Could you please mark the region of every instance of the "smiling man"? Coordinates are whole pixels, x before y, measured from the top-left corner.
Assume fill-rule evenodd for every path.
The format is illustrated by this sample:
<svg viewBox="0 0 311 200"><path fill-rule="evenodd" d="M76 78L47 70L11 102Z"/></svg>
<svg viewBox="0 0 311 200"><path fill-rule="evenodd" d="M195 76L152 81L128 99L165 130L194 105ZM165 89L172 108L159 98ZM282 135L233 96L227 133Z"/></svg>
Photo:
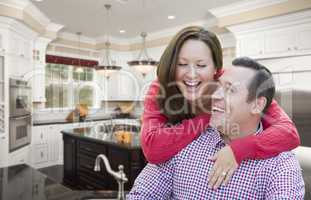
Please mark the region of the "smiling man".
<svg viewBox="0 0 311 200"><path fill-rule="evenodd" d="M200 136L169 161L163 164L157 165L148 164L136 180L134 185L127 198L132 199L214 199L266 199L270 200L275 199L302 200L304 196L304 184L299 164L292 152L284 152L272 158L264 160L251 160L243 161L239 167L234 173L232 178L226 186L222 185L219 189L213 190L208 187L208 177L206 172L212 169L213 162L205 158L213 155L231 141L237 138L244 137L253 134L262 134L261 116L271 103L275 92L275 88L271 73L268 69L249 58L238 58L233 61L234 67L228 68L219 80L220 86L213 96L211 126Z"/></svg>

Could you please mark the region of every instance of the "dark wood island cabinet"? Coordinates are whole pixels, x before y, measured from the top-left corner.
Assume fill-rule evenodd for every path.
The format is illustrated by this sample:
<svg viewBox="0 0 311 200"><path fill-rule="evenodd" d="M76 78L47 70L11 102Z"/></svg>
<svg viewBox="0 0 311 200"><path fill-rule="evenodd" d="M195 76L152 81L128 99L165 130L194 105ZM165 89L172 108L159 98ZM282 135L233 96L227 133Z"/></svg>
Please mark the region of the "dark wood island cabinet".
<svg viewBox="0 0 311 200"><path fill-rule="evenodd" d="M141 171L145 167L146 162L140 146L138 137L134 138L133 139L131 144L125 144L116 142L111 136L108 139L106 134L95 133L94 128L81 128L62 131L64 144L64 178L63 180L64 184L76 189L87 190L117 190L118 186L114 178L107 173L103 162L101 162L101 172L94 172L94 166L97 155L102 154L106 155L110 163L111 167L114 171L118 171L118 165L124 165L124 171L129 181L125 185L125 190L130 190L133 185L136 178Z"/></svg>

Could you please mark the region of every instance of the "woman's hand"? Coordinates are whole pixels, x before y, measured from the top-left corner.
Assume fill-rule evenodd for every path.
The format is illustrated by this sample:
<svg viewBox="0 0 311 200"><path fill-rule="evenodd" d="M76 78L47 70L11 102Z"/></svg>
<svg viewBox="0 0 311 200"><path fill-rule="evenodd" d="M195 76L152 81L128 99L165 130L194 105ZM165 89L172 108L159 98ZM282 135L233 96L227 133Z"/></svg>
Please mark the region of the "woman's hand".
<svg viewBox="0 0 311 200"><path fill-rule="evenodd" d="M224 183L224 185L227 185L230 179L235 171L238 167L238 163L236 161L235 157L231 148L227 145L210 158L209 159L213 161L215 161L214 165L210 173L208 178L209 182L209 188L218 189L221 184Z"/></svg>

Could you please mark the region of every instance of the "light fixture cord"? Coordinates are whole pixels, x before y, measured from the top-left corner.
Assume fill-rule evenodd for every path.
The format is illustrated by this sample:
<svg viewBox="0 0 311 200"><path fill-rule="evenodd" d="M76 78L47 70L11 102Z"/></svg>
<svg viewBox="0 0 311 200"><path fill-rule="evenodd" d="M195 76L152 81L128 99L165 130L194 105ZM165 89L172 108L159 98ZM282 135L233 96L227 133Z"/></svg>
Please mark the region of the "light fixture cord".
<svg viewBox="0 0 311 200"><path fill-rule="evenodd" d="M110 12L111 6L110 4L106 4L104 5L107 11L106 15L107 31L105 46L105 50L106 60L107 66L111 66L112 65L112 61L110 57L110 44L111 46L110 40L110 36L109 32L110 26Z"/></svg>
<svg viewBox="0 0 311 200"><path fill-rule="evenodd" d="M141 58L145 58L147 60L151 60L151 59L148 54L146 44L146 40L147 34L146 32L142 32L141 34L142 40L142 48L138 58L138 60L141 60Z"/></svg>

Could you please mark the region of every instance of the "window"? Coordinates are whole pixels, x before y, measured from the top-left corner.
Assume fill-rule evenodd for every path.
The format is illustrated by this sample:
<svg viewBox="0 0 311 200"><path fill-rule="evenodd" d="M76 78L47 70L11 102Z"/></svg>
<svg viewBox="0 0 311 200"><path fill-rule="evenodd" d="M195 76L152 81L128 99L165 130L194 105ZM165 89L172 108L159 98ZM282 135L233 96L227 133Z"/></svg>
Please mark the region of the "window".
<svg viewBox="0 0 311 200"><path fill-rule="evenodd" d="M93 83L94 75L94 69L89 68L85 67L76 67L68 65L56 64L46 64L46 97L47 101L46 104L46 108L72 108L79 104L85 104L90 107L94 107L95 103L95 95Z"/></svg>

